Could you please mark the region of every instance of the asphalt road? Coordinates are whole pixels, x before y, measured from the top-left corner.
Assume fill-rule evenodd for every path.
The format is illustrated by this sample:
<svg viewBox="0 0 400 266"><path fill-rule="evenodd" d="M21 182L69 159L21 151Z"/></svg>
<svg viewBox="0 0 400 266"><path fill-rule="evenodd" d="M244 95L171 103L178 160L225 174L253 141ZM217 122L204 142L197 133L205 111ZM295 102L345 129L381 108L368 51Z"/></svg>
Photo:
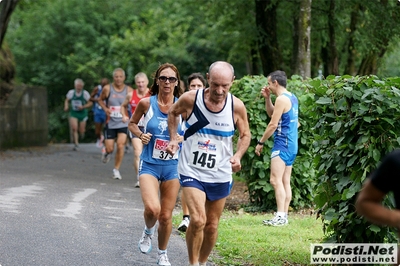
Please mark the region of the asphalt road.
<svg viewBox="0 0 400 266"><path fill-rule="evenodd" d="M144 228L143 207L139 188L134 187L136 180L132 165L132 152L125 155L120 171L123 180L115 180L111 178L114 161L113 157L107 165L100 162L100 149L93 144L83 144L78 151L74 151L69 143L38 148L10 150L0 153L0 266L44 265L157 265L157 233L153 239L153 250L147 256L138 250L138 241ZM187 253L185 240L174 227L168 247L168 256L172 265L188 265Z"/></svg>

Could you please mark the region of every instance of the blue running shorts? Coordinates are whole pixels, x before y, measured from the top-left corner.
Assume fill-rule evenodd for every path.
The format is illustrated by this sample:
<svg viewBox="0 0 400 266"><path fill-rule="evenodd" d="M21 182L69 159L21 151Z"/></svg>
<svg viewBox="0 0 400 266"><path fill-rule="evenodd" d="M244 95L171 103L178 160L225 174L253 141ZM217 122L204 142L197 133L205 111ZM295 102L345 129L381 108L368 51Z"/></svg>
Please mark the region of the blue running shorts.
<svg viewBox="0 0 400 266"><path fill-rule="evenodd" d="M94 117L94 121L95 123L99 123L104 124L106 122L106 118L107 118L105 113L103 114L96 114L95 112Z"/></svg>
<svg viewBox="0 0 400 266"><path fill-rule="evenodd" d="M149 163L142 160L140 161L139 170L139 176L143 174L148 174L156 178L157 180L162 182L178 178L177 164L160 165L156 164Z"/></svg>
<svg viewBox="0 0 400 266"><path fill-rule="evenodd" d="M277 156L279 156L284 162L286 166L292 166L294 162L297 155L297 154L290 153L286 152L283 152L279 150L273 150L271 154L271 159Z"/></svg>
<svg viewBox="0 0 400 266"><path fill-rule="evenodd" d="M194 178L188 177L189 176L180 175L180 182L182 187L193 187L205 192L207 200L212 201L218 200L227 197L230 193L233 183L233 181L229 182L219 183L210 183L202 182Z"/></svg>

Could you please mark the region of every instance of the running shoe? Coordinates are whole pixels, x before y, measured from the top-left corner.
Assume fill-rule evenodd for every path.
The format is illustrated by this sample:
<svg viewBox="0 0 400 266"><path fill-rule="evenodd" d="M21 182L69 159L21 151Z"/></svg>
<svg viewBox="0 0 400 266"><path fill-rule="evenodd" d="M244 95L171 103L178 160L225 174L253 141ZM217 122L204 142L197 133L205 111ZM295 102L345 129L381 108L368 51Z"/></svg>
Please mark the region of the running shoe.
<svg viewBox="0 0 400 266"><path fill-rule="evenodd" d="M182 232L186 232L187 229L189 225L190 221L186 216L182 221L178 227L178 230Z"/></svg>
<svg viewBox="0 0 400 266"><path fill-rule="evenodd" d="M288 224L288 220L285 218L280 216L276 216L271 220L265 220L262 222L266 225L273 226L284 226Z"/></svg>
<svg viewBox="0 0 400 266"><path fill-rule="evenodd" d="M103 146L102 153L102 159L101 157L102 162L106 164L107 163L110 161L111 155L107 153L106 152L105 146L104 148Z"/></svg>
<svg viewBox="0 0 400 266"><path fill-rule="evenodd" d="M98 148L102 148L103 147L103 143L104 137L102 134L100 139L97 139L96 144L96 145Z"/></svg>
<svg viewBox="0 0 400 266"><path fill-rule="evenodd" d="M125 146L125 154L131 153L130 152L129 146Z"/></svg>
<svg viewBox="0 0 400 266"><path fill-rule="evenodd" d="M75 144L73 148L74 151L78 151L79 150L79 146Z"/></svg>
<svg viewBox="0 0 400 266"><path fill-rule="evenodd" d="M171 266L171 265L168 259L167 253L160 253L162 254L158 254L158 259L157 264L161 266Z"/></svg>
<svg viewBox="0 0 400 266"><path fill-rule="evenodd" d="M271 219L267 220L263 220L263 224L266 225L270 223L277 215L277 214L275 211L273 215L275 216Z"/></svg>
<svg viewBox="0 0 400 266"><path fill-rule="evenodd" d="M152 248L152 243L151 243L153 235L151 234L146 234L144 230L141 238L139 241L138 245L139 249L142 253L146 254L150 252L151 252ZM168 262L168 257L167 260Z"/></svg>
<svg viewBox="0 0 400 266"><path fill-rule="evenodd" d="M136 188L140 188L140 184L138 180L135 185Z"/></svg>
<svg viewBox="0 0 400 266"><path fill-rule="evenodd" d="M113 169L113 179L117 179L121 180L122 178L120 174L119 170L115 169Z"/></svg>

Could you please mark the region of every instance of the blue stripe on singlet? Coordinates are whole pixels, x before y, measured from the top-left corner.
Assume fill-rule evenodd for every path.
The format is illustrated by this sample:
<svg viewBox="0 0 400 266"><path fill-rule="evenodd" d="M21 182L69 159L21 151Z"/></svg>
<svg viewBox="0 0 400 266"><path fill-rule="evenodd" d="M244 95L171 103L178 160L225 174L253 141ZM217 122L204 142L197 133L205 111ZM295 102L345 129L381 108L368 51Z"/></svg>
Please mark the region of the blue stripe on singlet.
<svg viewBox="0 0 400 266"><path fill-rule="evenodd" d="M235 131L224 131L209 129L205 128L207 129L201 129L197 132L210 135L226 137L230 137L230 136L234 135Z"/></svg>
<svg viewBox="0 0 400 266"><path fill-rule="evenodd" d="M184 136L184 140L186 140L186 139L194 134L199 131L210 123L207 119L199 109L195 103L193 113L197 119L198 121L188 128L185 132Z"/></svg>

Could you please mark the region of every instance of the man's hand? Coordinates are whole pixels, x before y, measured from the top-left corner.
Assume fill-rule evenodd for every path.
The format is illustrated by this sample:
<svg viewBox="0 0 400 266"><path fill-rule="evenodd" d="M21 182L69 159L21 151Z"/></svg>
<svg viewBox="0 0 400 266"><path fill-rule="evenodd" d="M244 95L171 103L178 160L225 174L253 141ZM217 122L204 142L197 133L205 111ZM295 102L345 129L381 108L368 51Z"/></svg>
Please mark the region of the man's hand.
<svg viewBox="0 0 400 266"><path fill-rule="evenodd" d="M173 157L179 148L179 144L177 143L179 143L177 139L173 140L170 140L168 145L166 149L166 152L171 155L172 155Z"/></svg>
<svg viewBox="0 0 400 266"><path fill-rule="evenodd" d="M238 159L238 158L234 156L230 158L230 161L232 169L233 172L237 172L241 170L241 166L240 159Z"/></svg>
<svg viewBox="0 0 400 266"><path fill-rule="evenodd" d="M261 91L262 96L265 98L269 98L271 94L271 93L270 89L266 86L267 87L263 87Z"/></svg>
<svg viewBox="0 0 400 266"><path fill-rule="evenodd" d="M125 123L128 121L129 121L129 117L124 115L122 117L122 122Z"/></svg>
<svg viewBox="0 0 400 266"><path fill-rule="evenodd" d="M264 145L257 144L256 149L255 147L255 151L256 155L260 156L261 153L264 146Z"/></svg>

